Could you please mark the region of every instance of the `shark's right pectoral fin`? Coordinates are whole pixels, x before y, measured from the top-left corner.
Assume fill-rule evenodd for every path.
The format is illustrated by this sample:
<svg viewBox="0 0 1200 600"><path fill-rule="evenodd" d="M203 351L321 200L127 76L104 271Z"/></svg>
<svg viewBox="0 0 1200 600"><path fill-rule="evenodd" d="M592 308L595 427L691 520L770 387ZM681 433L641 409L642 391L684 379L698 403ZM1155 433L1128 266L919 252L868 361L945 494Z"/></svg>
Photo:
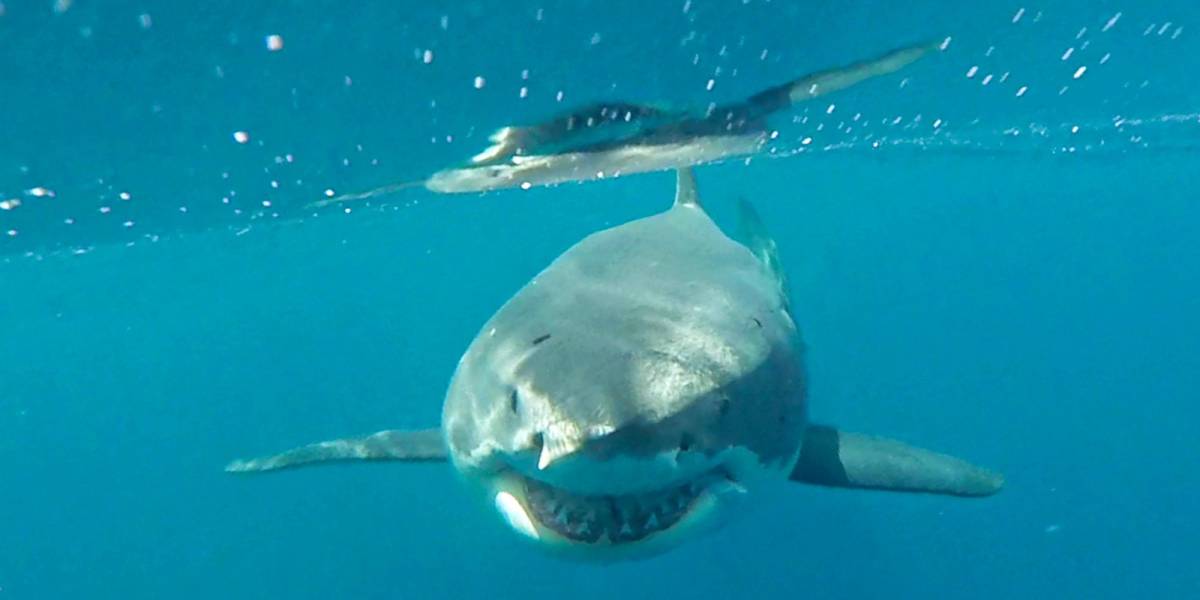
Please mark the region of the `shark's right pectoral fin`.
<svg viewBox="0 0 1200 600"><path fill-rule="evenodd" d="M790 477L793 481L833 487L859 488L966 496L987 496L998 492L1005 482L1002 475L976 466L954 457L915 447L890 439L845 432L826 426L811 425L806 432L800 458Z"/></svg>
<svg viewBox="0 0 1200 600"><path fill-rule="evenodd" d="M440 429L421 430L387 430L363 437L333 440L316 443L292 449L277 455L246 460L235 460L225 467L226 472L255 472L272 471L318 463L366 460L384 460L417 462L446 461L447 451Z"/></svg>

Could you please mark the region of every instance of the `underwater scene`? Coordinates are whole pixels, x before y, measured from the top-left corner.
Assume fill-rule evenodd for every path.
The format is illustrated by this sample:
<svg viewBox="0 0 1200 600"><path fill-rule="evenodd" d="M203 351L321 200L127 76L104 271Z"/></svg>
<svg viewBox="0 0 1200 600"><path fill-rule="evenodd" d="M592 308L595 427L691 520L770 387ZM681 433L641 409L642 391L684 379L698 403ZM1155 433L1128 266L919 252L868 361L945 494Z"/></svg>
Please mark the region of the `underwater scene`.
<svg viewBox="0 0 1200 600"><path fill-rule="evenodd" d="M779 0L361 1L0 0L0 478L0 600L76 598L622 598L1200 598L1200 409L1200 4L1181 0L1004 2Z"/></svg>

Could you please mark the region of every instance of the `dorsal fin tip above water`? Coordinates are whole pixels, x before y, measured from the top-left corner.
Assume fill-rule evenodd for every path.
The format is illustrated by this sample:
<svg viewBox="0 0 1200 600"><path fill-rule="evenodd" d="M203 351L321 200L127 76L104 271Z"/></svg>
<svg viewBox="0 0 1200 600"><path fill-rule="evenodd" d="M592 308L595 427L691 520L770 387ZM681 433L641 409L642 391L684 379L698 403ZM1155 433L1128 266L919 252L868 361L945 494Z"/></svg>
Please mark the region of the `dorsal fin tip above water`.
<svg viewBox="0 0 1200 600"><path fill-rule="evenodd" d="M674 206L686 206L703 209L698 193L694 172L691 167L684 167L676 170L676 174L677 186Z"/></svg>

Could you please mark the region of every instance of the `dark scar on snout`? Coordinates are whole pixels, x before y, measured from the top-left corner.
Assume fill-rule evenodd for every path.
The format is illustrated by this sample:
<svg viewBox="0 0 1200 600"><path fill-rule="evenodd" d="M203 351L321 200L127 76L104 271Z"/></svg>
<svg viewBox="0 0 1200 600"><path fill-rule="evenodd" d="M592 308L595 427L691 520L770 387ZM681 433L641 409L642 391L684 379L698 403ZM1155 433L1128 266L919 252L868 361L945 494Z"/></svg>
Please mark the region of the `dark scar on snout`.
<svg viewBox="0 0 1200 600"><path fill-rule="evenodd" d="M544 334L534 339L532 342L533 345L537 345L551 338L551 334Z"/></svg>

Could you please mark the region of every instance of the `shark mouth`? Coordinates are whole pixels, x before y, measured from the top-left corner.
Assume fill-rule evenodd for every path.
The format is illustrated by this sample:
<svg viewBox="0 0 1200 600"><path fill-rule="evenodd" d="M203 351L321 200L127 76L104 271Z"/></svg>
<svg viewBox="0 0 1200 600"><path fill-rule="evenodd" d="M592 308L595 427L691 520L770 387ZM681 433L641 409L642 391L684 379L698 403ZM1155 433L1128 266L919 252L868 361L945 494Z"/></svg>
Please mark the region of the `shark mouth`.
<svg viewBox="0 0 1200 600"><path fill-rule="evenodd" d="M637 494L601 495L580 494L564 490L519 474L508 488L518 492L524 502L519 502L509 492L501 492L497 497L498 508L515 527L533 537L543 537L543 532L552 532L566 541L587 544L604 544L615 545L637 542L671 529L695 513L705 512L702 507L711 505L714 487L742 488L723 470L716 470L688 481L659 490Z"/></svg>

